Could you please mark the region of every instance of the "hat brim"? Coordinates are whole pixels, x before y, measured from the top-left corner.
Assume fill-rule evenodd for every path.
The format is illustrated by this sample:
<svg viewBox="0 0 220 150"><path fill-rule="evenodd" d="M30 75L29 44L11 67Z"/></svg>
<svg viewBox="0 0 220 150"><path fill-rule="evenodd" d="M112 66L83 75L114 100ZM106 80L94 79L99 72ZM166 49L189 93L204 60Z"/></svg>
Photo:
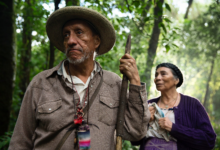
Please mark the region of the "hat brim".
<svg viewBox="0 0 220 150"><path fill-rule="evenodd" d="M98 12L91 9L78 6L70 6L59 9L52 13L48 19L46 24L46 28L47 34L50 40L54 45L56 47L63 52L65 51L63 40L62 32L64 24L68 21L70 20L77 19L82 19L87 21L91 23L96 29L99 33L101 39L101 43L97 51L98 55L104 54L105 53L109 51L114 45L116 38L115 32L114 28L107 18L106 18Z"/></svg>

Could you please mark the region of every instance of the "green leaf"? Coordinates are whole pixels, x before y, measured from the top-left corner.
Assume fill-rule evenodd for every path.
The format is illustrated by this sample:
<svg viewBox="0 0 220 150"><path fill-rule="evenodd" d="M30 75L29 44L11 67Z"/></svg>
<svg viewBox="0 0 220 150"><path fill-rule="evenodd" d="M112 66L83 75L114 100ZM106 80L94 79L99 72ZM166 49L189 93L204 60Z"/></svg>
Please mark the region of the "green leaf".
<svg viewBox="0 0 220 150"><path fill-rule="evenodd" d="M174 27L174 29L179 30L183 30L179 28L177 28L179 27Z"/></svg>
<svg viewBox="0 0 220 150"><path fill-rule="evenodd" d="M144 22L146 22L150 20L150 17L145 17L144 20Z"/></svg>
<svg viewBox="0 0 220 150"><path fill-rule="evenodd" d="M9 7L4 3L0 1L0 5L5 6L7 8Z"/></svg>
<svg viewBox="0 0 220 150"><path fill-rule="evenodd" d="M177 48L178 48L180 47L173 43L171 44Z"/></svg>
<svg viewBox="0 0 220 150"><path fill-rule="evenodd" d="M169 4L165 3L165 6L167 10L171 12L171 8L170 8Z"/></svg>
<svg viewBox="0 0 220 150"><path fill-rule="evenodd" d="M162 22L161 26L163 29L166 34L167 32L167 31L165 26Z"/></svg>
<svg viewBox="0 0 220 150"><path fill-rule="evenodd" d="M168 18L164 18L165 21L171 23L173 22L168 19Z"/></svg>
<svg viewBox="0 0 220 150"><path fill-rule="evenodd" d="M167 52L169 52L170 48L170 46L169 45L165 45L166 51Z"/></svg>
<svg viewBox="0 0 220 150"><path fill-rule="evenodd" d="M140 2L138 1L133 1L132 4L135 5L136 8L138 8L140 4Z"/></svg>

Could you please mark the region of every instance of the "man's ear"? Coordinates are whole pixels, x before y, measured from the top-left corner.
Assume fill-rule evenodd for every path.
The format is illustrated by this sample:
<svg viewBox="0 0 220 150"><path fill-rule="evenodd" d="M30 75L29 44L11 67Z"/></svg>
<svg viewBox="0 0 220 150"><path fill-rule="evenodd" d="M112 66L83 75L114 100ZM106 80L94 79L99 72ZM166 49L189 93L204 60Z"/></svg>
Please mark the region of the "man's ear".
<svg viewBox="0 0 220 150"><path fill-rule="evenodd" d="M94 36L95 48L97 49L99 46L101 42L101 40L99 36L97 35Z"/></svg>

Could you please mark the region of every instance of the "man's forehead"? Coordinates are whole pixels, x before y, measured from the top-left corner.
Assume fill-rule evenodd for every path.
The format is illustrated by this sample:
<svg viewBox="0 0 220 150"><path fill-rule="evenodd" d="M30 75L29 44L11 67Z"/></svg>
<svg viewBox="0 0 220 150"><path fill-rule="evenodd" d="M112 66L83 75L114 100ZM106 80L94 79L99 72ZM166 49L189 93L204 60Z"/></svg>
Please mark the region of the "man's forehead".
<svg viewBox="0 0 220 150"><path fill-rule="evenodd" d="M88 27L92 32L94 35L98 35L100 38L100 35L98 31L94 25L88 21L87 20L79 19L73 19L75 20L70 20L65 23L63 27L63 32L64 30L64 28L68 26L78 25L76 24L81 25L85 26L83 27Z"/></svg>
<svg viewBox="0 0 220 150"><path fill-rule="evenodd" d="M85 20L75 19L74 20L70 20L65 23L63 27L63 29L67 26L75 25L80 24L82 24L88 27L89 27L89 25Z"/></svg>

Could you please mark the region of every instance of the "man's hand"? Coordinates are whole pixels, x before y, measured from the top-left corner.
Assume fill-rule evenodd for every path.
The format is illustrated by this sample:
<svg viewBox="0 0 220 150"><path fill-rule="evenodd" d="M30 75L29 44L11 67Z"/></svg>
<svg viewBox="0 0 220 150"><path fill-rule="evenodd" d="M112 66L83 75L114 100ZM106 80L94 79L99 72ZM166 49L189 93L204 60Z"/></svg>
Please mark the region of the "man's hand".
<svg viewBox="0 0 220 150"><path fill-rule="evenodd" d="M160 118L158 122L160 127L163 129L168 130L166 131L171 131L172 127L172 122L166 117L164 118Z"/></svg>
<svg viewBox="0 0 220 150"><path fill-rule="evenodd" d="M138 75L138 70L137 68L135 59L128 54L125 54L120 60L120 64L119 69L121 73L126 75L128 78L131 84L137 85L141 85L140 80L139 73Z"/></svg>
<svg viewBox="0 0 220 150"><path fill-rule="evenodd" d="M149 109L151 116L150 121L153 121L155 119L154 116L156 110L155 109L153 106L150 106Z"/></svg>

